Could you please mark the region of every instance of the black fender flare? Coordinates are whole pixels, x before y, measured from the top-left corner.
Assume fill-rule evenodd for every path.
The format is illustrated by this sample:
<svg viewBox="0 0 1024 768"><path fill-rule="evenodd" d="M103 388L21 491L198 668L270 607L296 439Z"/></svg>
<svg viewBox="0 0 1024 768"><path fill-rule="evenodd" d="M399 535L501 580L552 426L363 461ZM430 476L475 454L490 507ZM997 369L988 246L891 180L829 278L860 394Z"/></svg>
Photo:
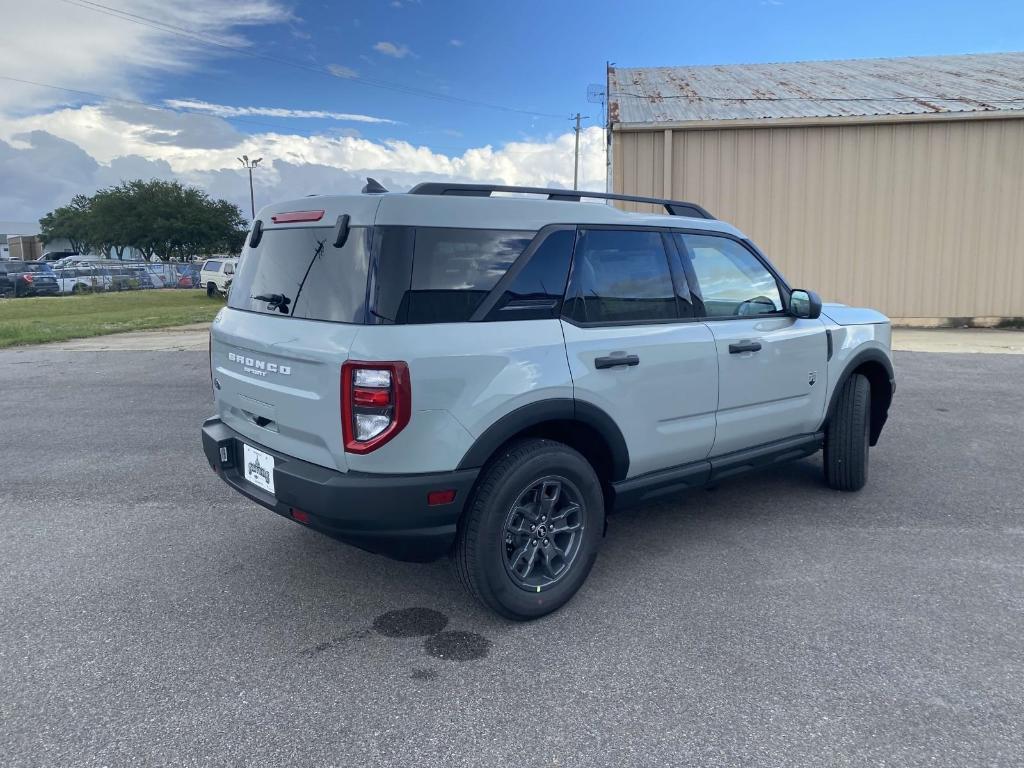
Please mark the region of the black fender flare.
<svg viewBox="0 0 1024 768"><path fill-rule="evenodd" d="M887 398L877 403L877 398L872 398L872 418L870 440L870 445L875 445L887 418L889 406L895 391L895 374L891 359L882 350L873 347L856 353L846 362L837 378L831 394L822 424L823 428L827 426L833 415L837 406L839 395L847 380L857 368L868 362L880 364L886 373L888 384Z"/></svg>
<svg viewBox="0 0 1024 768"><path fill-rule="evenodd" d="M570 398L554 398L528 404L514 410L497 420L478 437L458 465L458 470L482 467L500 446L519 434L529 429L551 421L575 421L586 425L594 430L603 438L610 452L612 464L612 477L606 479L613 482L625 478L629 465L628 447L620 429L607 413L595 405Z"/></svg>

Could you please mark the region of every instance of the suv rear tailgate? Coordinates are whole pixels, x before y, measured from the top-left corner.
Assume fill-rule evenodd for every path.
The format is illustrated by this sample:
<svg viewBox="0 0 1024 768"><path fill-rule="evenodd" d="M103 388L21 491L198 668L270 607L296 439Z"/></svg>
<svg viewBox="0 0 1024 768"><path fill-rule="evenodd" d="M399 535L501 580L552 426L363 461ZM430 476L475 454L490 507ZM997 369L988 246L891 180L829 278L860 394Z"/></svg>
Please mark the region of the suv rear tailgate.
<svg viewBox="0 0 1024 768"><path fill-rule="evenodd" d="M340 368L360 327L353 325L322 322L229 309L224 309L211 327L211 363L214 380L214 396L218 413L226 425L257 444L312 463L342 471L347 470L342 438L340 403Z"/></svg>

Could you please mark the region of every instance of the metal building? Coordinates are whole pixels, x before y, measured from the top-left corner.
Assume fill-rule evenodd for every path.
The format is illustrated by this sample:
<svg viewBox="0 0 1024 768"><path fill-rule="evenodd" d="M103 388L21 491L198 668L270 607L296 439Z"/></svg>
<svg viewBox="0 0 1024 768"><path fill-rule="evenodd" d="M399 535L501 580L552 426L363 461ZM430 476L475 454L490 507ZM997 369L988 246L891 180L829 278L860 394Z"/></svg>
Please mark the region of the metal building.
<svg viewBox="0 0 1024 768"><path fill-rule="evenodd" d="M1024 318L1024 52L979 55L741 65L631 69L608 68L609 173L614 192L692 200L741 228L764 249L793 285L817 290L827 300L875 306L894 318Z"/></svg>

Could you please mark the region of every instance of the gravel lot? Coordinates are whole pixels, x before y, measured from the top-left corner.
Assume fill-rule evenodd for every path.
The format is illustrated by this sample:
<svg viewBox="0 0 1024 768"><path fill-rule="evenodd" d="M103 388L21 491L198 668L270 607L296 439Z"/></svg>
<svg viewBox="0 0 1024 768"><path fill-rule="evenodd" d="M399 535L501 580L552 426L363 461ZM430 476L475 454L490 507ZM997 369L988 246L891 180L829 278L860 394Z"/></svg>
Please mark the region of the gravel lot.
<svg viewBox="0 0 1024 768"><path fill-rule="evenodd" d="M0 353L0 761L5 765L336 765L341 766L1020 765L1024 741L1024 356L899 353L897 397L864 492L843 496L824 487L817 457L613 518L605 546L586 587L566 609L537 623L513 626L478 609L459 591L445 564L398 564L348 548L265 511L228 490L205 465L197 428L211 408L205 352L96 352L31 349Z"/></svg>

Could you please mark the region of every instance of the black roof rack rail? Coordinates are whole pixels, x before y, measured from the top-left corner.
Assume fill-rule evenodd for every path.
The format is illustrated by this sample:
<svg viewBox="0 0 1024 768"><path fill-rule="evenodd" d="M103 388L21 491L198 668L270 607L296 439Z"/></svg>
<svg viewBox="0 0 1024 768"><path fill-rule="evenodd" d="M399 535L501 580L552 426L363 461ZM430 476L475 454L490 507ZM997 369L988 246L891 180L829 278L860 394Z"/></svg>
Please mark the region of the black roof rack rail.
<svg viewBox="0 0 1024 768"><path fill-rule="evenodd" d="M408 194L489 197L493 192L524 193L546 195L549 200L578 201L582 198L604 199L660 205L671 215L695 218L714 219L715 217L700 205L688 202L649 197L579 190L482 184L434 182L423 182L412 188Z"/></svg>

